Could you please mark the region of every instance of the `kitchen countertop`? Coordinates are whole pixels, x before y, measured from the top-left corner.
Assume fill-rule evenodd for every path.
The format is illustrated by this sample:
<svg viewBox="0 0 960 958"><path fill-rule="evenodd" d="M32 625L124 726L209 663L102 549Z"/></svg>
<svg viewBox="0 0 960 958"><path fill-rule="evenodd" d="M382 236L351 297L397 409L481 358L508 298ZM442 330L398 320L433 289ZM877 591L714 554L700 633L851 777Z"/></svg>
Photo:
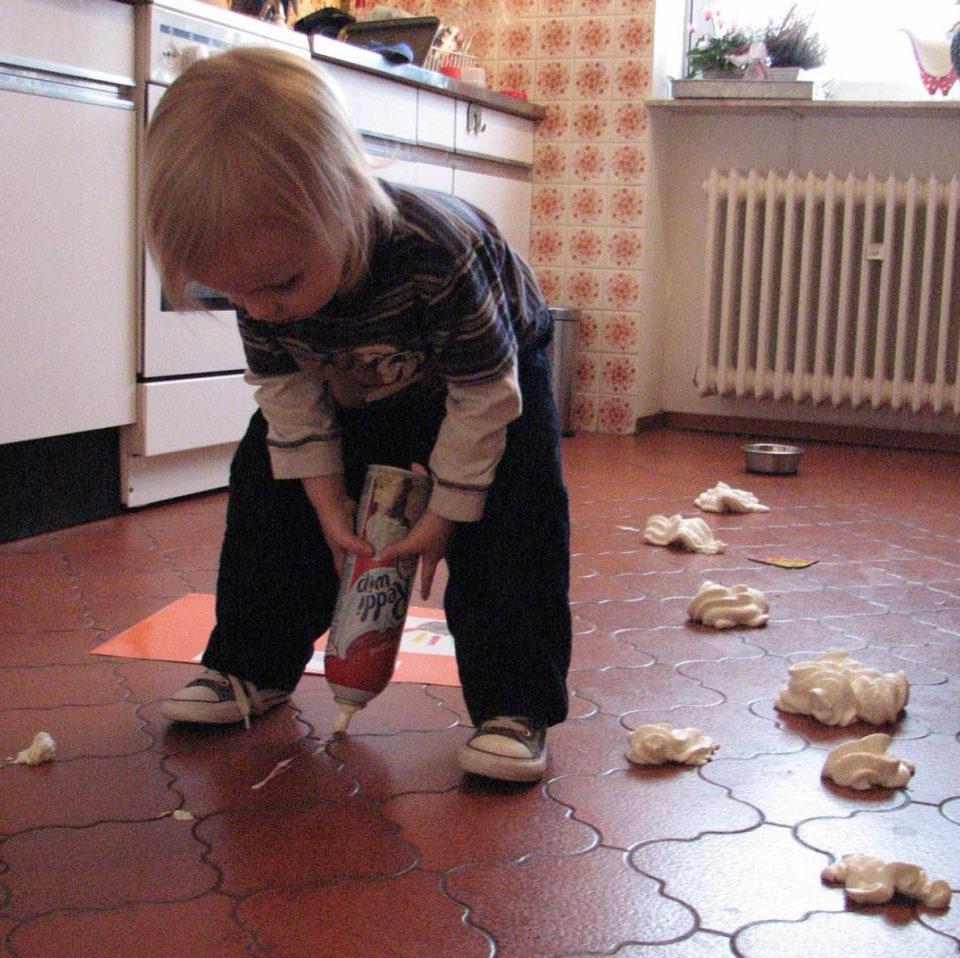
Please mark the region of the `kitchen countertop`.
<svg viewBox="0 0 960 958"><path fill-rule="evenodd" d="M410 65L392 65L378 54L365 49L322 36L312 36L311 40L314 59L340 65L440 94L485 105L502 112L537 121L544 117L546 111L542 106L523 99L494 91L480 85L463 82L432 71ZM113 0L128 5L148 4L153 0ZM197 0L197 6L200 10L206 5Z"/></svg>
<svg viewBox="0 0 960 958"><path fill-rule="evenodd" d="M479 103L504 112L534 120L541 120L545 114L544 108L538 104L494 91L482 86L453 79L439 73L410 65L392 65L378 54L365 49L322 36L313 36L311 39L314 59L354 68L366 73L378 75L444 95Z"/></svg>

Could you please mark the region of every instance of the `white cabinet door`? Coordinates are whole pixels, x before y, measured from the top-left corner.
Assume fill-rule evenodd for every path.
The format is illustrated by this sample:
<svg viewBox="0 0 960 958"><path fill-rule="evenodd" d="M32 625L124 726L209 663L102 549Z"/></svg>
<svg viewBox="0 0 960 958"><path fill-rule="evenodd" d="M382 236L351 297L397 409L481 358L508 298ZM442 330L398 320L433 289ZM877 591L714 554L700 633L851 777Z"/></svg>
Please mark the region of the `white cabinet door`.
<svg viewBox="0 0 960 958"><path fill-rule="evenodd" d="M343 95L351 118L359 132L411 143L416 142L417 130L417 92L416 88L329 63L324 63L321 68L336 83Z"/></svg>
<svg viewBox="0 0 960 958"><path fill-rule="evenodd" d="M456 105L455 152L509 160L529 165L533 163L533 144L534 138L533 121L510 114L500 112L480 104L457 100Z"/></svg>
<svg viewBox="0 0 960 958"><path fill-rule="evenodd" d="M423 90L419 90L418 95L417 140L422 145L453 151L455 143L456 101L449 97Z"/></svg>
<svg viewBox="0 0 960 958"><path fill-rule="evenodd" d="M416 167L416 185L428 189L447 194L452 194L454 190L454 170L452 166L446 166L423 162L417 162Z"/></svg>
<svg viewBox="0 0 960 958"><path fill-rule="evenodd" d="M135 111L5 91L0 91L0 211L0 409L0 442L9 443L115 426L135 420L135 260L134 171Z"/></svg>
<svg viewBox="0 0 960 958"><path fill-rule="evenodd" d="M532 184L525 181L458 169L454 173L454 195L466 200L487 213L496 223L507 240L518 254L526 259L529 255L532 194Z"/></svg>

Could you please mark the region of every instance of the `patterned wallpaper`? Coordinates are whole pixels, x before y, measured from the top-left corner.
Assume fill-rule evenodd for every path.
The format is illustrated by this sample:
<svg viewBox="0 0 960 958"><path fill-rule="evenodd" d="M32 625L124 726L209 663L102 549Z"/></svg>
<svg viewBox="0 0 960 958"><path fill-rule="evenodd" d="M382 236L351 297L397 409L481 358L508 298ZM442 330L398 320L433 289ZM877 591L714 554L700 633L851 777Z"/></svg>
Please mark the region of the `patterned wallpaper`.
<svg viewBox="0 0 960 958"><path fill-rule="evenodd" d="M648 93L652 69L654 0L498 0L471 0L468 11L481 28L473 33L472 51L482 56L492 89L521 89L548 111L536 134L531 261L549 303L581 308L573 415L575 428L612 433L632 433L641 407L646 326L642 312L645 177L649 120L643 102Z"/></svg>
<svg viewBox="0 0 960 958"><path fill-rule="evenodd" d="M523 90L548 111L536 132L531 261L549 304L581 308L573 416L576 429L631 434L644 405L640 394L658 387L651 379L649 344L654 338L651 320L642 315L645 180L650 120L643 104L651 82L655 0L395 0L391 3L416 15L435 14L445 23L457 23L470 40L469 50L485 68L489 88Z"/></svg>

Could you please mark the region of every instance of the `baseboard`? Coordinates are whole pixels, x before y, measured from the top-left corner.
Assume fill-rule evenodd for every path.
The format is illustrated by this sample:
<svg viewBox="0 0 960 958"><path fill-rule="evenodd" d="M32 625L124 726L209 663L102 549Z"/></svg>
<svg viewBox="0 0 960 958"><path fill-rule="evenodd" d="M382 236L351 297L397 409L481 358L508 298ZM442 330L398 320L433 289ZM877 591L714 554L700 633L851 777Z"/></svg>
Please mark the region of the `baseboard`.
<svg viewBox="0 0 960 958"><path fill-rule="evenodd" d="M120 514L119 429L110 428L82 433L0 445L0 473L3 477L4 491L0 499L0 542L6 542Z"/></svg>
<svg viewBox="0 0 960 958"><path fill-rule="evenodd" d="M645 432L667 427L667 414L664 410L657 413L637 419L634 432L638 434Z"/></svg>
<svg viewBox="0 0 960 958"><path fill-rule="evenodd" d="M661 427L684 430L737 434L751 438L835 443L886 448L954 453L960 452L960 436L921 432L845 426L805 422L781 422L776 420L670 412L663 412Z"/></svg>

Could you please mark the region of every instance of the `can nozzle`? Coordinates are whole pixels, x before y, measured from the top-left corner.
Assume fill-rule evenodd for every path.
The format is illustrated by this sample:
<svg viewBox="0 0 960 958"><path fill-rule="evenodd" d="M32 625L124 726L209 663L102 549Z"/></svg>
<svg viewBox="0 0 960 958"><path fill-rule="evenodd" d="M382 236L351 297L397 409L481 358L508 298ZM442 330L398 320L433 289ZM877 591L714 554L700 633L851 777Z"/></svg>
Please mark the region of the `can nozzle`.
<svg viewBox="0 0 960 958"><path fill-rule="evenodd" d="M335 733L345 733L348 727L353 714L357 711L364 707L364 704L336 698L335 700L340 707L340 713L337 717L334 727Z"/></svg>

